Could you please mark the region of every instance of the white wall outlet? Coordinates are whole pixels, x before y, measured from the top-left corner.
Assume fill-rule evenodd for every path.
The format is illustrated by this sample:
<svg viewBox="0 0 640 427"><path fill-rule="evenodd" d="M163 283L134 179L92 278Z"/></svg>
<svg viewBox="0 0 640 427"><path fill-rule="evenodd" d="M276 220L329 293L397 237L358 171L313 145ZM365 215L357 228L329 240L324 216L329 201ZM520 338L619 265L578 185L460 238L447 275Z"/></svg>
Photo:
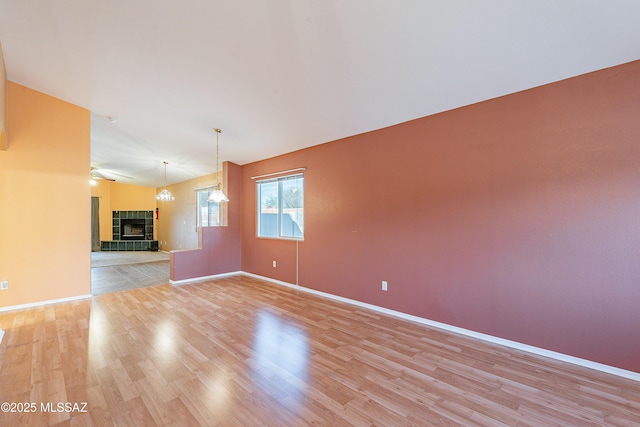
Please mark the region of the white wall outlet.
<svg viewBox="0 0 640 427"><path fill-rule="evenodd" d="M274 268L276 268L276 264L277 265L275 260L274 259L272 264Z"/></svg>
<svg viewBox="0 0 640 427"><path fill-rule="evenodd" d="M2 280L4 281L0 281L0 290L7 290L9 288L9 284L7 280Z"/></svg>
<svg viewBox="0 0 640 427"><path fill-rule="evenodd" d="M387 291L387 281L382 281L382 291Z"/></svg>

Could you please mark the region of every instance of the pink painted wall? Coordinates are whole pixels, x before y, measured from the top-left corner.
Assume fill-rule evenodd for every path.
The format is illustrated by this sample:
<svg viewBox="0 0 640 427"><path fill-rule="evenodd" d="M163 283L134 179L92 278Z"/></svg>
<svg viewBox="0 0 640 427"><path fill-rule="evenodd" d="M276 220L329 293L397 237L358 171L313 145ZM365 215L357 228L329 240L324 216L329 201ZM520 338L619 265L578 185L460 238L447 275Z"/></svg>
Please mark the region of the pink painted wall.
<svg viewBox="0 0 640 427"><path fill-rule="evenodd" d="M255 225L256 193L251 176L305 166L305 240L299 243L299 285L539 347L639 372L640 362L640 186L640 65L638 61L402 124L242 166L242 270L291 283L295 283L296 242L256 238ZM389 291L381 292L381 280L389 281Z"/></svg>
<svg viewBox="0 0 640 427"><path fill-rule="evenodd" d="M170 251L170 279L176 281L240 271L241 263L241 256L240 221L243 202L241 195L241 171L239 166L225 161L222 181L223 189L230 200L226 208L227 212L227 226L201 228L199 232L199 248L192 250L184 250Z"/></svg>

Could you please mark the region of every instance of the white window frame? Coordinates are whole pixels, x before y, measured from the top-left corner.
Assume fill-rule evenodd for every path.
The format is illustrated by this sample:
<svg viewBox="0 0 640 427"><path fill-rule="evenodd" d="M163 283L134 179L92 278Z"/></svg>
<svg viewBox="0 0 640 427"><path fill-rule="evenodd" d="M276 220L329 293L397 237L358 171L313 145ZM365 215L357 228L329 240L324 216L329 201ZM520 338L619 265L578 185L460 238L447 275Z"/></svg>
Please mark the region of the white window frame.
<svg viewBox="0 0 640 427"><path fill-rule="evenodd" d="M256 186L256 236L260 238L303 241L304 239L304 174L298 173L296 174L283 176L275 178L256 180ZM302 179L302 205L301 216L302 222L297 221L293 221L300 231L301 236L295 236L283 235L282 225L283 205L283 183L293 179ZM277 227L277 231L276 235L262 235L261 231L262 205L261 201L262 197L262 185L277 182L277 215L276 219Z"/></svg>
<svg viewBox="0 0 640 427"><path fill-rule="evenodd" d="M221 226L221 210L220 203L212 202L207 201L208 205L218 205L218 213L217 224L211 225L210 224L206 225L201 224L203 219L201 211L200 198L200 193L207 193L207 199L211 193L217 187L213 186L207 186L209 187L197 188L195 190L195 200L196 222L196 232L202 227L212 227ZM206 207L209 208L209 206Z"/></svg>

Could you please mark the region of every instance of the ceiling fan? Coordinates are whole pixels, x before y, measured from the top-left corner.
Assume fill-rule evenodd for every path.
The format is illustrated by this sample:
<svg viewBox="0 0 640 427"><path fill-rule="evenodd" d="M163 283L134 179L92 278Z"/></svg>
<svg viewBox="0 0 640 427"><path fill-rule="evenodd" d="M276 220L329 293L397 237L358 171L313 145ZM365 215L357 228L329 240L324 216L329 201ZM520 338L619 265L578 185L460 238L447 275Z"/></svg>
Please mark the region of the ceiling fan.
<svg viewBox="0 0 640 427"><path fill-rule="evenodd" d="M101 173L99 168L95 167L91 167L91 173L90 173L92 182L94 180L100 179L108 181L114 182L117 180L105 176Z"/></svg>

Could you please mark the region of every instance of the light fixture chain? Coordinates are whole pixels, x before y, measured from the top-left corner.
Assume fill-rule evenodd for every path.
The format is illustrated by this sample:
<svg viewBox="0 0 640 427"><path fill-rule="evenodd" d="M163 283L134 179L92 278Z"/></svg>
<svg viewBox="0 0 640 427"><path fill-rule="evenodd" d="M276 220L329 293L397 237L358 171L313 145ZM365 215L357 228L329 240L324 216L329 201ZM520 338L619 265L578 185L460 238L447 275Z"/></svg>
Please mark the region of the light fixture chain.
<svg viewBox="0 0 640 427"><path fill-rule="evenodd" d="M216 169L215 173L216 175L216 179L215 190L213 190L207 200L211 202L219 203L222 202L228 202L229 200L220 187L219 173L220 169L219 154L219 134L223 131L218 128L212 128L216 133Z"/></svg>

